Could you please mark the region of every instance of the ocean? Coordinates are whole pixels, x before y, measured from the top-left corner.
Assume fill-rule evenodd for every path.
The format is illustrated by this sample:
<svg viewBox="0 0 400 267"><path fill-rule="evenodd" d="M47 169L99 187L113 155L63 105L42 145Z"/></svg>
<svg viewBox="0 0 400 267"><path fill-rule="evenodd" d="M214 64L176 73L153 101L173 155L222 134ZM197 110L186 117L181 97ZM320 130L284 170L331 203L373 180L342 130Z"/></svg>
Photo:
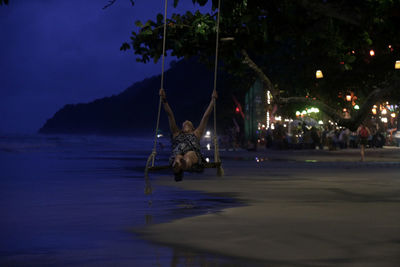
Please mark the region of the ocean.
<svg viewBox="0 0 400 267"><path fill-rule="evenodd" d="M89 266L203 266L210 263L218 265L226 261L223 258L151 243L142 239L135 233L135 229L184 217L213 212L235 205L232 199L214 196L194 191L186 191L173 187L160 186L153 182L157 179L173 179L172 175L167 172L150 175L153 192L150 196L145 194L144 166L152 149L153 139L146 137L122 137L47 135L0 135L0 266L58 266L62 265ZM158 148L157 164L167 164L169 140L161 138L162 147Z"/></svg>

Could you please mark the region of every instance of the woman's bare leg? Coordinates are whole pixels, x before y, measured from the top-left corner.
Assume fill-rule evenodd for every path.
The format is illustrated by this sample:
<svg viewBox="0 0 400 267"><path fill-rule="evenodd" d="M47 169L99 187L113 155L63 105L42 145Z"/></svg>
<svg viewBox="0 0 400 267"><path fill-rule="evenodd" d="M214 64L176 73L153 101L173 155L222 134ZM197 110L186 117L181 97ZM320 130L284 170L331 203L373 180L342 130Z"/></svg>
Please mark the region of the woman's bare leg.
<svg viewBox="0 0 400 267"><path fill-rule="evenodd" d="M361 161L364 161L365 153L365 145L361 145Z"/></svg>
<svg viewBox="0 0 400 267"><path fill-rule="evenodd" d="M174 173L178 173L183 168L182 163L181 161L184 160L184 156L182 155L177 155L176 154L175 159L172 166L173 168Z"/></svg>
<svg viewBox="0 0 400 267"><path fill-rule="evenodd" d="M194 151L188 151L183 157L183 158L185 162L184 167L183 165L184 170L189 170L194 164L198 162L198 157Z"/></svg>

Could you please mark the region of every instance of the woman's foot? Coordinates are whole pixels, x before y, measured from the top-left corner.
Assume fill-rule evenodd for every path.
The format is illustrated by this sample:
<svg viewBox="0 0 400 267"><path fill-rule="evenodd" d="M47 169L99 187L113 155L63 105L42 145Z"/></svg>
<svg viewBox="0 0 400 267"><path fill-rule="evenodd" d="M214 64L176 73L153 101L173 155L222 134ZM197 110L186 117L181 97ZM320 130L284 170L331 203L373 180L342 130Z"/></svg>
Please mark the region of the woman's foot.
<svg viewBox="0 0 400 267"><path fill-rule="evenodd" d="M182 158L180 160L180 165L182 170L186 170L187 165L185 160Z"/></svg>
<svg viewBox="0 0 400 267"><path fill-rule="evenodd" d="M173 172L176 173L180 172L182 168L180 161L175 161L172 166Z"/></svg>
<svg viewBox="0 0 400 267"><path fill-rule="evenodd" d="M183 170L178 171L180 172L174 173L174 177L176 182L179 182L183 180Z"/></svg>
<svg viewBox="0 0 400 267"><path fill-rule="evenodd" d="M178 160L180 161L175 161L172 166L173 171L176 183L177 182L182 181L183 177L183 172L184 160L182 159Z"/></svg>

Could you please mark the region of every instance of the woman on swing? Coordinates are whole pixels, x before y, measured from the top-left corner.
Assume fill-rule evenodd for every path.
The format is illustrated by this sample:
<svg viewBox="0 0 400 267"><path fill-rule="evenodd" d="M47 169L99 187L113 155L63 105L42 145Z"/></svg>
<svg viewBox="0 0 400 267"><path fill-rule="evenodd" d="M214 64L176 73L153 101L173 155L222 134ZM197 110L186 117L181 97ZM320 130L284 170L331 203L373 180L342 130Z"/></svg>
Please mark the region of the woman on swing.
<svg viewBox="0 0 400 267"><path fill-rule="evenodd" d="M204 132L210 115L213 109L213 104L217 97L217 92L214 90L212 94L211 101L203 116L199 125L196 129L191 122L187 120L183 122L182 129L179 129L176 124L174 115L167 101L164 89L160 89L159 93L162 100L163 106L168 116L169 124L172 135L172 154L170 157L169 162L173 169L175 181L182 181L184 171L195 171L199 172L203 171L205 162L206 162L200 151L200 140Z"/></svg>

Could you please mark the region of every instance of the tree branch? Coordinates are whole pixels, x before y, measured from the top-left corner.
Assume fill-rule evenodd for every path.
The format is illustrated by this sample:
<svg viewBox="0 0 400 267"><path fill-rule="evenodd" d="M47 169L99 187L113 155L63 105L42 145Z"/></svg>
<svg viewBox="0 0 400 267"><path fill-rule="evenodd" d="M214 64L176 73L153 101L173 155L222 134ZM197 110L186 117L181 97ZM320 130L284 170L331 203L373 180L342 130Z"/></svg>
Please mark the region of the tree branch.
<svg viewBox="0 0 400 267"><path fill-rule="evenodd" d="M109 7L114 4L117 0L109 0L108 4L103 7L103 9L105 9Z"/></svg>
<svg viewBox="0 0 400 267"><path fill-rule="evenodd" d="M258 66L249 56L246 50L242 49L241 52L244 58L243 61L243 63L247 65L255 72L266 87L271 93L274 97L278 97L278 94L274 88L270 80Z"/></svg>
<svg viewBox="0 0 400 267"><path fill-rule="evenodd" d="M109 3L105 6L101 9L105 9L109 7L114 4L117 0L109 0ZM134 6L134 0L130 0L132 6Z"/></svg>
<svg viewBox="0 0 400 267"><path fill-rule="evenodd" d="M224 38L220 38L220 41L224 42L233 41L236 39L233 37L226 37Z"/></svg>
<svg viewBox="0 0 400 267"><path fill-rule="evenodd" d="M321 4L313 2L313 3L307 0L303 0L298 2L306 8L312 10L317 13L322 15L325 16L337 19L351 24L359 26L360 22L357 17L353 14L346 14L342 11L335 7L327 3Z"/></svg>

